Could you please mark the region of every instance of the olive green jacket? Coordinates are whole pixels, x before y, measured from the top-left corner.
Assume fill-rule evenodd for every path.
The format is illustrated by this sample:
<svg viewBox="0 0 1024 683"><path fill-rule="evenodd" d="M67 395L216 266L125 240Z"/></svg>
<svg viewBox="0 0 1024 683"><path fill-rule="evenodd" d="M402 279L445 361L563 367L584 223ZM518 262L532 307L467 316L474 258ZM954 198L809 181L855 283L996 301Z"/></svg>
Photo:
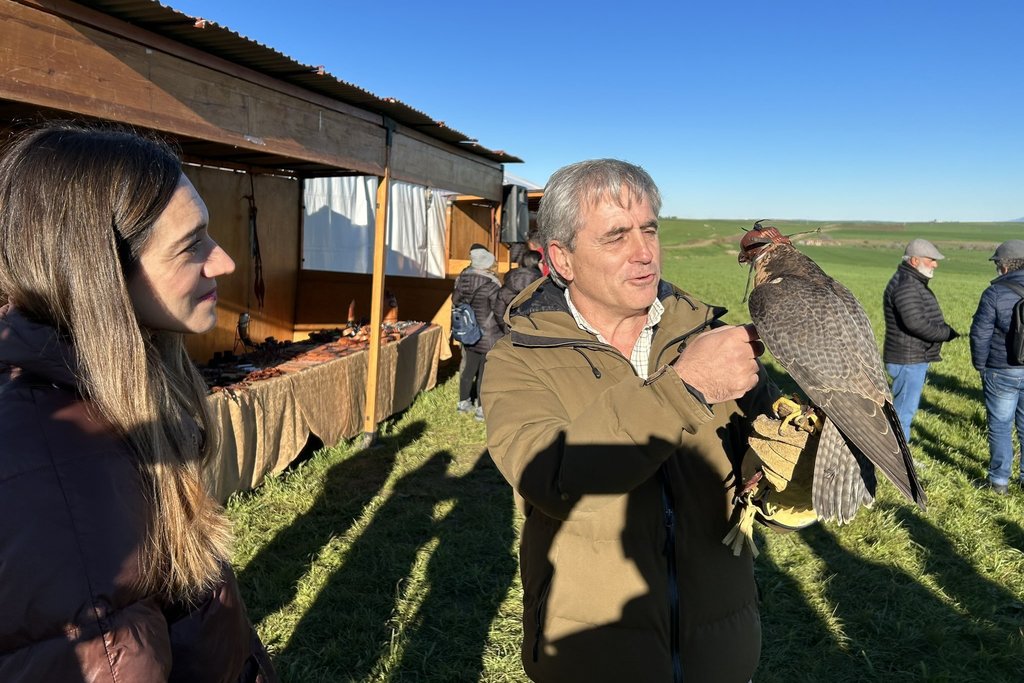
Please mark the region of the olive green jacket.
<svg viewBox="0 0 1024 683"><path fill-rule="evenodd" d="M534 681L673 681L680 665L687 683L749 681L758 661L761 635L751 555L734 556L721 541L730 529L735 485L753 417L768 409L767 379L741 400L708 406L669 367L692 336L714 325L724 310L708 307L663 281L658 292L666 310L654 333L648 380L640 379L621 352L579 329L568 310L562 290L545 278L526 288L513 302L505 318L512 331L490 351L482 395L491 458L515 490L517 503L525 516L520 552L524 599L523 667Z"/></svg>

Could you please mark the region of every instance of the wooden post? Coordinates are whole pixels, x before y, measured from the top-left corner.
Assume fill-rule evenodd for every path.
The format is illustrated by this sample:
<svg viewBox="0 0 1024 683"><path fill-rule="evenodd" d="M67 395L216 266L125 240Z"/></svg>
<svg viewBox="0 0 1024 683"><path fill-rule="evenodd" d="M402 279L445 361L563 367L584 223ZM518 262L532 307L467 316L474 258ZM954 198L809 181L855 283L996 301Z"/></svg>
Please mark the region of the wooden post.
<svg viewBox="0 0 1024 683"><path fill-rule="evenodd" d="M377 436L377 399L380 376L380 360L381 328L383 313L383 300L386 260L386 236L389 214L389 195L391 175L390 168L390 159L394 122L386 118L384 124L387 132L386 139L384 176L380 180L376 195L375 227L372 278L371 306L366 395L363 426L363 447L373 446Z"/></svg>

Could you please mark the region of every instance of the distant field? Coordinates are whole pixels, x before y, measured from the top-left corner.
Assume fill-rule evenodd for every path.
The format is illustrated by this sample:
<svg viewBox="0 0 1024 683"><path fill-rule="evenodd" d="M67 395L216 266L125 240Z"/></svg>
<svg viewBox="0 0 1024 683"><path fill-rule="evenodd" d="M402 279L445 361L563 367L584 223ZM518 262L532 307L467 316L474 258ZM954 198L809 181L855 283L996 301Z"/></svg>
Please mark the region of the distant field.
<svg viewBox="0 0 1024 683"><path fill-rule="evenodd" d="M925 237L941 247L955 244L961 248L990 248L1005 240L1024 238L1024 222L962 223L894 223L806 221L766 221L762 224L776 226L785 234L821 229L821 237L847 244L857 242L862 246L893 248L916 237ZM753 220L711 220L666 218L659 222L664 245L685 246L710 240L728 242L753 225ZM803 236L803 239L814 239L816 236Z"/></svg>

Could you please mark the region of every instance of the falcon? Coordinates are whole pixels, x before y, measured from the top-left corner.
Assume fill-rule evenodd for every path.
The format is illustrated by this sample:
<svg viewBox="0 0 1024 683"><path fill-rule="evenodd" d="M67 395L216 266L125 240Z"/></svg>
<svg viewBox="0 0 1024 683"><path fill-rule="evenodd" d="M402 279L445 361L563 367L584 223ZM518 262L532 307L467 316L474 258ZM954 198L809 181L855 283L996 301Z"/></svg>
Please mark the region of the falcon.
<svg viewBox="0 0 1024 683"><path fill-rule="evenodd" d="M917 476L909 449L892 402L892 397L868 318L862 306L847 288L826 274L814 261L797 250L776 228L757 223L742 237L738 262L750 264L754 285L748 300L749 313L763 344L796 382L822 418L812 484L812 504L820 521L836 520L840 524L851 521L859 508L874 502L877 465L904 496L924 510L927 498Z"/></svg>

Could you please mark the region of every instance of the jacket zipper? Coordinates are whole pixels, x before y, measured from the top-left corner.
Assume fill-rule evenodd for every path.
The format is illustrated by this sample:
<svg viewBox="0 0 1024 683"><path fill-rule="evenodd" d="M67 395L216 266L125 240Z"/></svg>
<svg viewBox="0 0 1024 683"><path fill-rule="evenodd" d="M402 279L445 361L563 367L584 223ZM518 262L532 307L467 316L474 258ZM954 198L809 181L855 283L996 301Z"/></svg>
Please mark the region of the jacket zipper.
<svg viewBox="0 0 1024 683"><path fill-rule="evenodd" d="M670 620L670 648L674 683L682 683L684 679L679 645L680 635L680 598L678 589L675 538L675 511L665 463L659 469L660 476L663 512L663 521L666 531L666 537L663 553L666 557L668 581L668 588Z"/></svg>

